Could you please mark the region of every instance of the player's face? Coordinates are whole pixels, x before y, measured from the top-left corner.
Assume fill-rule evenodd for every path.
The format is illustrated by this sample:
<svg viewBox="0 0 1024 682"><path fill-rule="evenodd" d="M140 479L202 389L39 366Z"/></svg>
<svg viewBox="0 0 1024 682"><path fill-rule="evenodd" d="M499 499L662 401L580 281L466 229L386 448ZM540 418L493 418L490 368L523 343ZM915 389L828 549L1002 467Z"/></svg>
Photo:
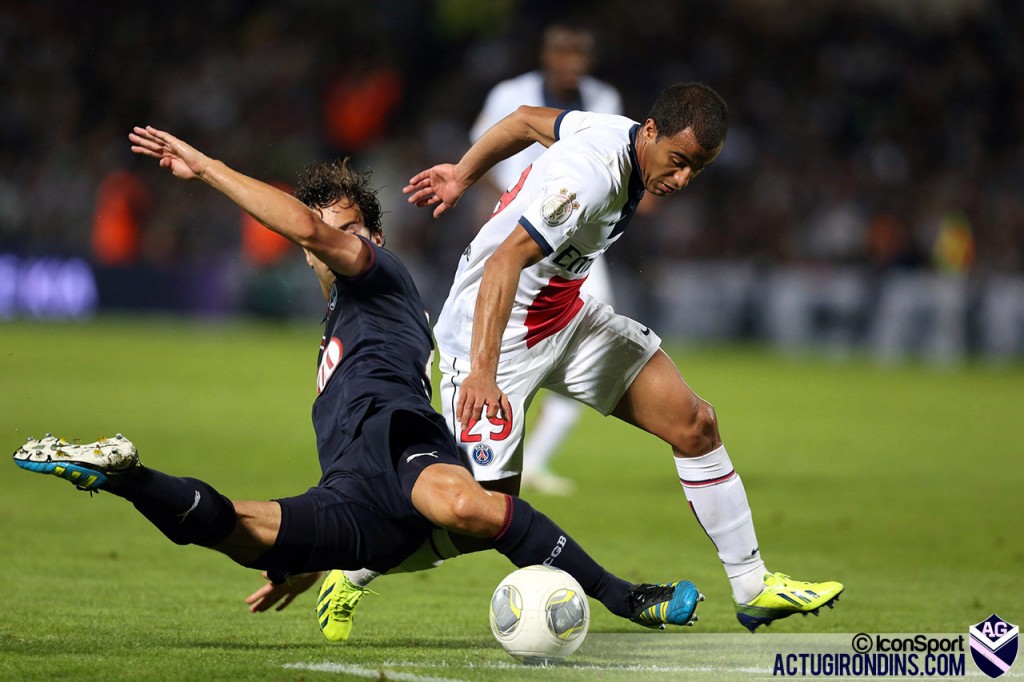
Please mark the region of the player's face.
<svg viewBox="0 0 1024 682"><path fill-rule="evenodd" d="M362 215L356 204L343 199L338 202L325 208L316 210L321 219L328 225L337 229L366 238L379 246L383 245L383 237L381 233L372 233L363 223ZM307 262L321 279L333 279L330 268L306 249L305 253Z"/></svg>
<svg viewBox="0 0 1024 682"><path fill-rule="evenodd" d="M657 196L665 196L685 187L716 159L722 148L722 144L711 150L704 149L697 141L692 128L687 128L671 137L665 136L658 139L656 126L653 120L648 119L638 133L637 154L645 190Z"/></svg>
<svg viewBox="0 0 1024 682"><path fill-rule="evenodd" d="M545 45L541 53L541 59L548 87L554 90L557 95L578 92L581 78L588 74L592 66L592 60L588 36L567 32L556 32Z"/></svg>
<svg viewBox="0 0 1024 682"><path fill-rule="evenodd" d="M342 231L369 239L380 246L383 242L382 235L378 233L372 233L363 223L362 215L356 204L344 199L334 204L318 211L321 218L325 223Z"/></svg>

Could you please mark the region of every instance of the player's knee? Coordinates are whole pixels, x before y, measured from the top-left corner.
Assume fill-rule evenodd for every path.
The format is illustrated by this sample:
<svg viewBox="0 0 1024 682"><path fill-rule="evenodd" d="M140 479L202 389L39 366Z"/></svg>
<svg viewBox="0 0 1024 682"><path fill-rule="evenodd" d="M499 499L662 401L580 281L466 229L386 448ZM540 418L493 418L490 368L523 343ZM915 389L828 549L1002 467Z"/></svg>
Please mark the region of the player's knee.
<svg viewBox="0 0 1024 682"><path fill-rule="evenodd" d="M440 474L433 479L433 511L431 521L447 530L462 534L483 537L495 533L501 521L495 521L496 515L490 509L495 503L491 496L468 475L457 475L447 472Z"/></svg>
<svg viewBox="0 0 1024 682"><path fill-rule="evenodd" d="M489 493L473 481L471 485L463 485L452 494L449 505L449 525L447 529L461 534L477 537L491 537L500 530L504 521L505 511L505 495Z"/></svg>
<svg viewBox="0 0 1024 682"><path fill-rule="evenodd" d="M697 397L691 411L678 422L672 444L675 450L684 456L694 457L708 453L720 444L720 440L717 419L714 408L706 401Z"/></svg>
<svg viewBox="0 0 1024 682"><path fill-rule="evenodd" d="M458 490L452 495L448 505L448 530L466 534L474 535L479 533L482 522L480 506L472 494L465 490Z"/></svg>

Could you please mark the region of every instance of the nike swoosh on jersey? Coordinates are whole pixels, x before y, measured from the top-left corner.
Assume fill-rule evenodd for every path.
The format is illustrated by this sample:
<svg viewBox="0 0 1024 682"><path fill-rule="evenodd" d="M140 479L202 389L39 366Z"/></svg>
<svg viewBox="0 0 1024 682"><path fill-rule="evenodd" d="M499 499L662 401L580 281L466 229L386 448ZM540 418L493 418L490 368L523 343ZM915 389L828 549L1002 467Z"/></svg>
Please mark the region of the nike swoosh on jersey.
<svg viewBox="0 0 1024 682"><path fill-rule="evenodd" d="M428 456L438 458L437 451L417 453L408 456L406 462L408 463L417 457Z"/></svg>

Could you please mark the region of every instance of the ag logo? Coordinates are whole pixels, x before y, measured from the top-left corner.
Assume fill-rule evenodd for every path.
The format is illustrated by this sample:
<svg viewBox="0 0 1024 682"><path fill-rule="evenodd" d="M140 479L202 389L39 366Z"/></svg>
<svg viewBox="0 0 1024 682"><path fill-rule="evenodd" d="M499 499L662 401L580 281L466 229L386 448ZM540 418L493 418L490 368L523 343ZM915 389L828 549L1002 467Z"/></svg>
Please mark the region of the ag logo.
<svg viewBox="0 0 1024 682"><path fill-rule="evenodd" d="M994 614L987 619L969 628L971 654L979 669L989 677L996 678L1009 670L1017 655L1019 627L1004 621Z"/></svg>
<svg viewBox="0 0 1024 682"><path fill-rule="evenodd" d="M567 188L561 188L559 192L548 197L544 200L541 206L541 211L542 217L548 225L555 226L562 224L569 218L574 209L579 208L579 204L576 200L576 195L574 192L570 193Z"/></svg>
<svg viewBox="0 0 1024 682"><path fill-rule="evenodd" d="M493 460L493 452L489 445L483 444L477 444L472 451L472 457L475 463L482 466L488 466Z"/></svg>

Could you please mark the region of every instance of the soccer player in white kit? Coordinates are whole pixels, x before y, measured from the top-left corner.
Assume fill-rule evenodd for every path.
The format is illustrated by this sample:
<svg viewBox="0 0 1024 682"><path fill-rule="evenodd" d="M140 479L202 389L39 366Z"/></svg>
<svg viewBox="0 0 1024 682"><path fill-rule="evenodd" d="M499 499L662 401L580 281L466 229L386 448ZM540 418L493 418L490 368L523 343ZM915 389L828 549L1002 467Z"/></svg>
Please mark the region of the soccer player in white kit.
<svg viewBox="0 0 1024 682"><path fill-rule="evenodd" d="M809 583L768 571L762 560L745 491L721 441L714 409L690 389L652 330L579 293L595 259L623 234L645 191L662 197L682 189L719 155L725 139L728 110L719 95L705 85L690 82L665 89L642 124L620 116L522 106L486 132L455 165L442 164L417 174L404 190L414 205L434 208L435 219L448 210L495 163L537 141L549 147L501 198L494 212L461 257L452 288L435 328L442 370L441 395L443 411L478 480L490 489L515 493L519 487L522 458L523 417L535 392L544 387L617 417L663 439L672 449L676 469L690 508L716 547L732 588L739 621L750 630L793 614L815 612L834 603L844 587L836 581Z"/></svg>
<svg viewBox="0 0 1024 682"><path fill-rule="evenodd" d="M540 50L540 68L499 83L490 91L470 133L470 139L475 142L490 128L521 105L581 110L618 115L622 113L621 96L615 87L588 75L594 63L594 36L588 29L563 24L552 24L545 29ZM580 417L582 406L578 401L551 392L545 398L537 419L533 423L524 447L522 486L549 494L570 495L575 489L574 481L551 472L548 463ZM535 142L517 154L495 165L487 175L501 192L514 186L523 170L537 159L546 148ZM606 263L600 256L593 262L580 292L613 306L612 288Z"/></svg>

